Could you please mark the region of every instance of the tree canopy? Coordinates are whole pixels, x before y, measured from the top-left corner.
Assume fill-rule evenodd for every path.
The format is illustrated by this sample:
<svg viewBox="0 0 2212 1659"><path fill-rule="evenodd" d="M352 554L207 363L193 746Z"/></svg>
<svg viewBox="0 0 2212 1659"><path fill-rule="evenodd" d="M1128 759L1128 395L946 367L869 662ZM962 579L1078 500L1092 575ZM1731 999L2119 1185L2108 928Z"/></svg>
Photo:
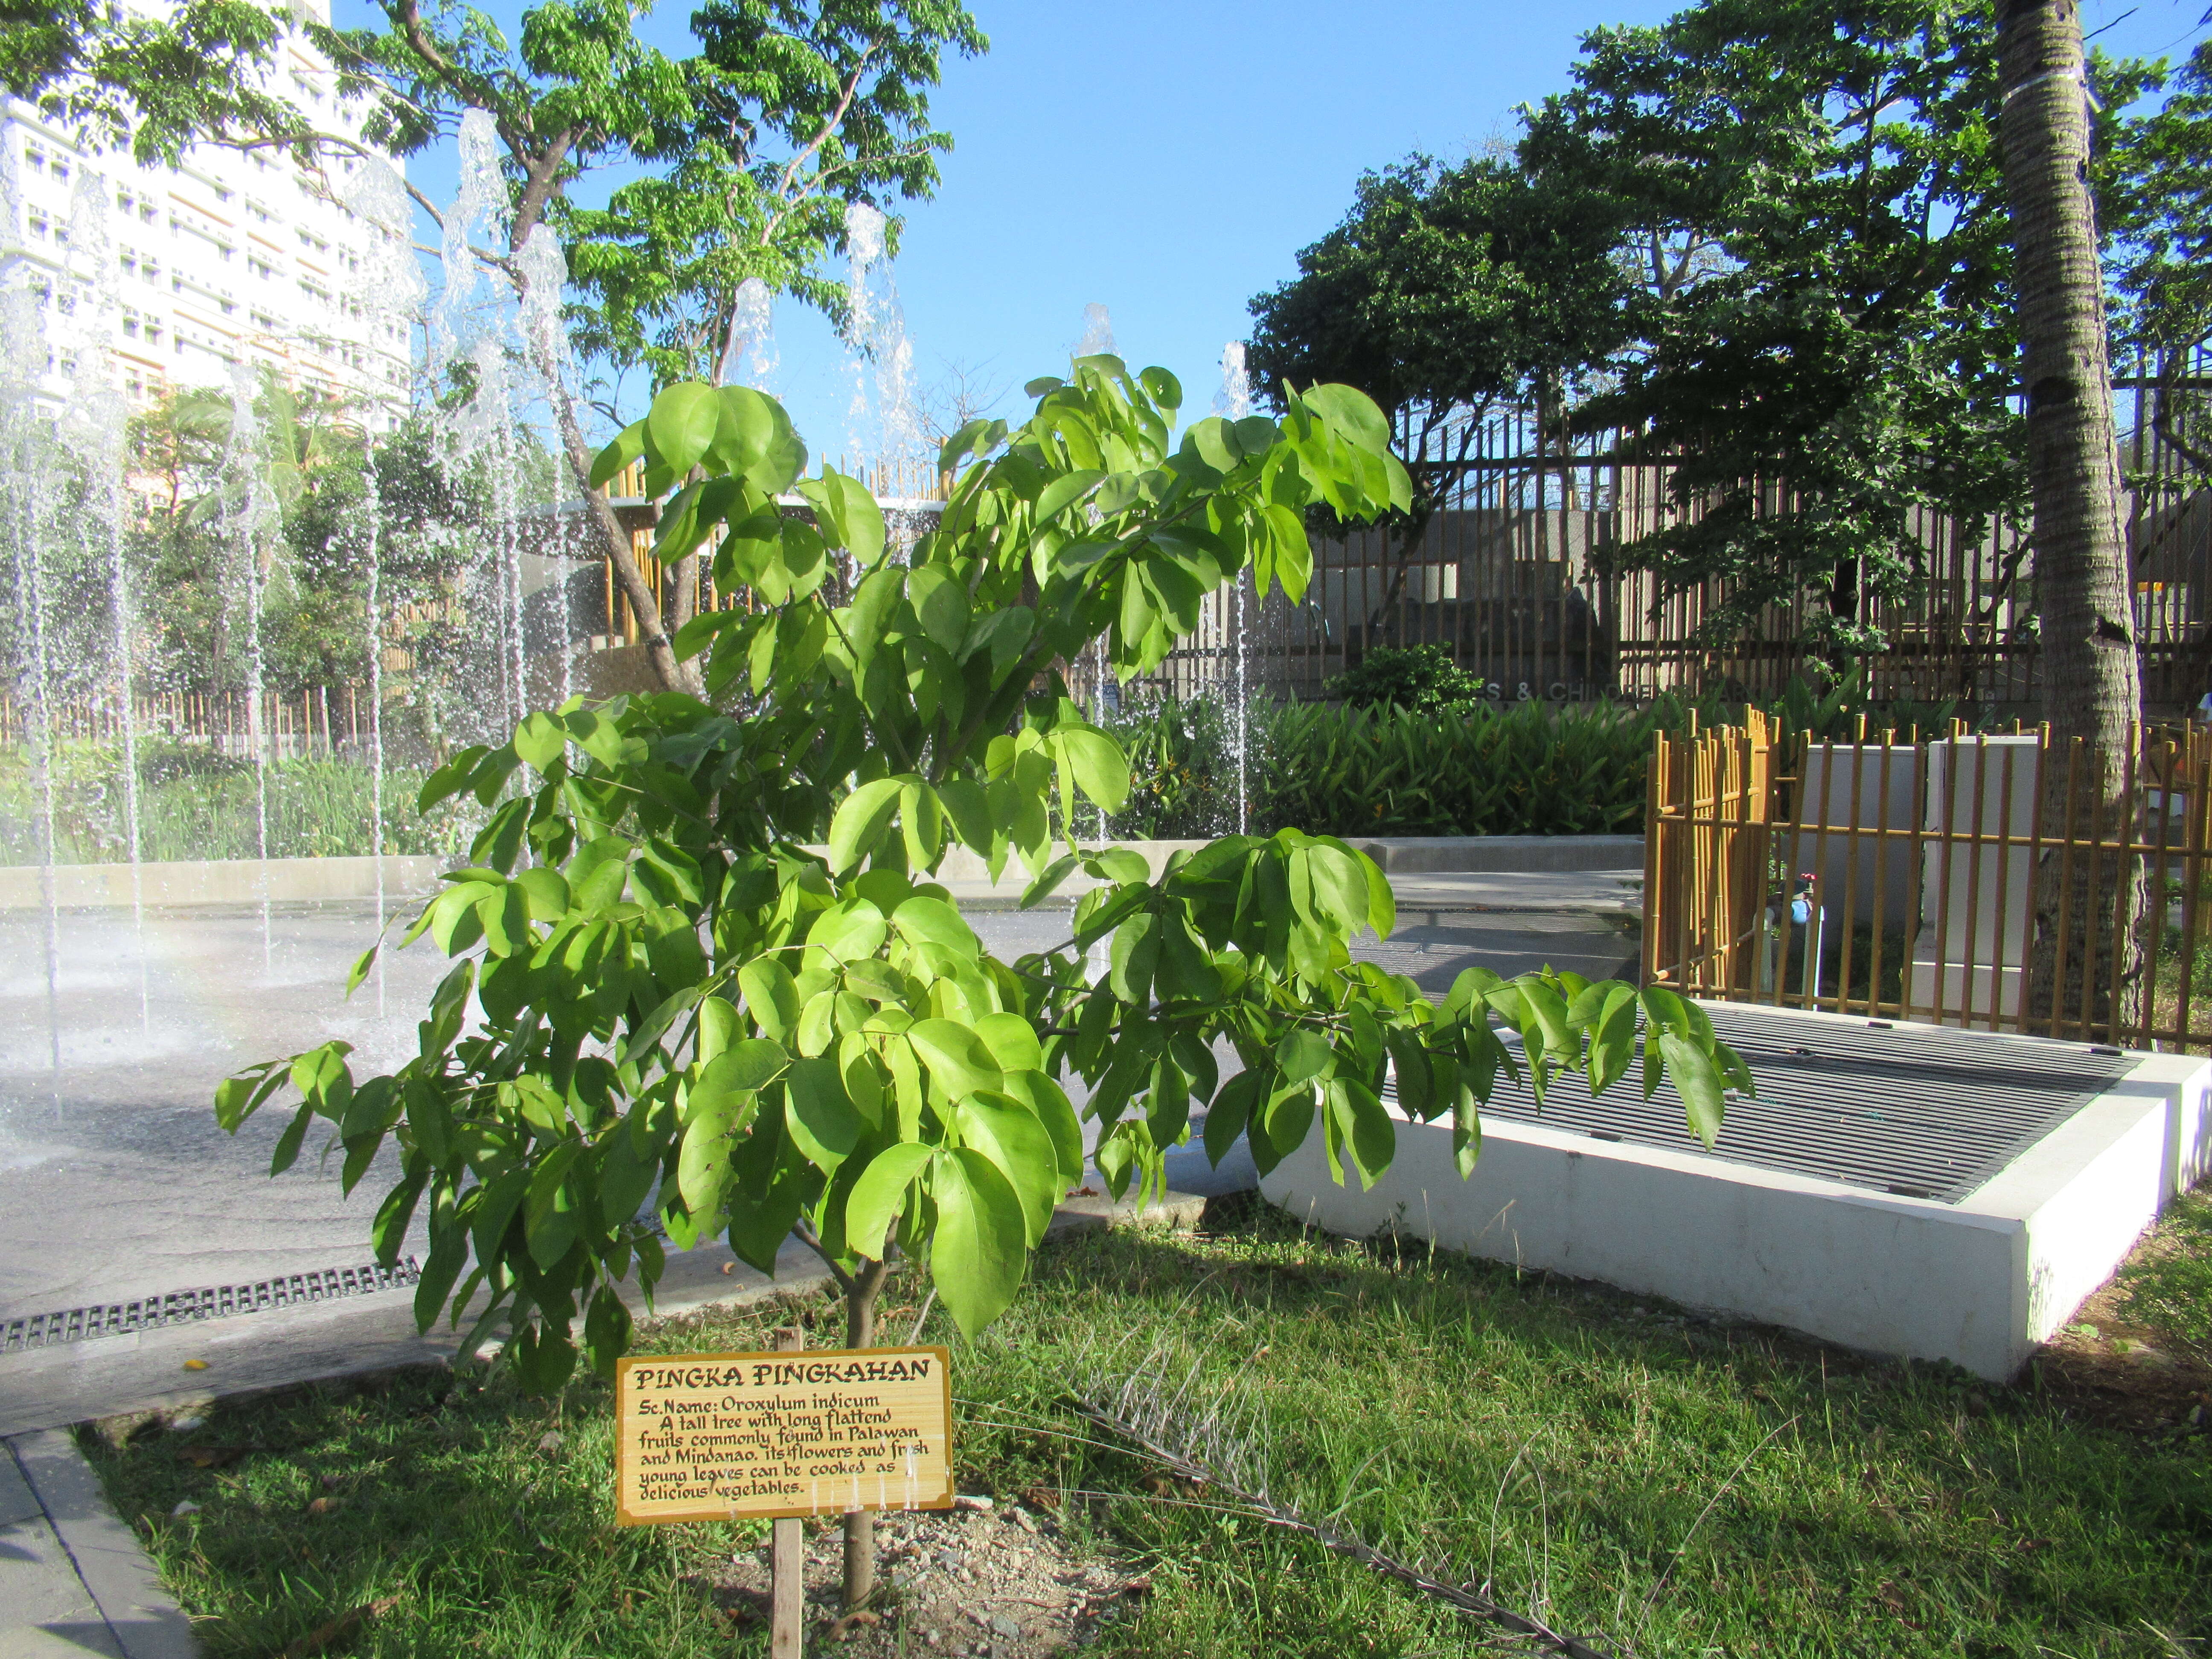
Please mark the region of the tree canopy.
<svg viewBox="0 0 2212 1659"><path fill-rule="evenodd" d="M1656 570L1666 592L1722 578L1728 595L1705 625L1720 637L1750 631L1774 603L1802 604L1814 650L1835 662L1881 647L1868 600L1910 591L1923 576L1917 510L1952 519L1964 535L2025 510L2006 218L1996 152L1996 25L1986 0L1863 0L1841 8L1703 0L1659 26L1596 29L1584 38L1571 88L1527 110L1514 154L1443 168L1421 158L1364 180L1343 224L1301 255L1298 279L1255 300L1255 362L1318 362L1370 392L1410 431L1478 418L1494 401L1519 401L1578 433L1617 438L1623 459L1667 459L1679 514L1662 527L1604 550L1613 568ZM2116 205L2115 271L2131 312L2172 334L2196 303L2195 251L2203 237L2201 63L2160 114L2131 118L2126 107L2162 73L2156 65L2096 60L2105 198ZM1512 204L1517 233L1468 234L1469 195ZM1549 326L1516 330L1522 294L1533 289L1551 307ZM1438 235L1462 239L1455 263L1435 258ZM1539 393L1561 386L1571 406L1554 416Z"/></svg>

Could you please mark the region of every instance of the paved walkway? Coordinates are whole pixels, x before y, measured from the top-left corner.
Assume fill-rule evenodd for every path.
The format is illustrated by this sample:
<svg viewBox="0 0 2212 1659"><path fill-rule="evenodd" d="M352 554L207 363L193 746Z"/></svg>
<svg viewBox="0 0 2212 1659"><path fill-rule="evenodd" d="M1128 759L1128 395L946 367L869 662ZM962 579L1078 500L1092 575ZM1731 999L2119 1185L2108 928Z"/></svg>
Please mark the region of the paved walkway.
<svg viewBox="0 0 2212 1659"><path fill-rule="evenodd" d="M1641 917L1643 872L1638 869L1550 872L1445 872L1393 873L1390 878L1401 921L1421 913L1528 913ZM1018 908L1029 878L1017 862L998 882L954 879L945 884L964 910L984 911ZM1065 903L1097 884L1079 872L1055 890L1054 900Z"/></svg>
<svg viewBox="0 0 2212 1659"><path fill-rule="evenodd" d="M0 1443L0 1659L61 1659L102 1655L103 1659L192 1659L198 1650L185 1616L167 1592L132 1532L106 1505L96 1477L64 1430L56 1429L9 1437Z"/></svg>

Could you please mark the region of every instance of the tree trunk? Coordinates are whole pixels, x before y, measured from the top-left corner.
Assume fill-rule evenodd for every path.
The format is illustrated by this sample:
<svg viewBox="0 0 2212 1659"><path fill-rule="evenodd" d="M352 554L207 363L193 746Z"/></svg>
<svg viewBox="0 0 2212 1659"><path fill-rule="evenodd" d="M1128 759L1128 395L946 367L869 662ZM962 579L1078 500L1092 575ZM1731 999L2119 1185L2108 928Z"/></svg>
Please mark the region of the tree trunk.
<svg viewBox="0 0 2212 1659"><path fill-rule="evenodd" d="M630 538L608 501L589 485L592 456L566 392L549 375L561 438L568 465L614 571L615 576L637 618L649 665L664 690L702 696L702 685L672 653L672 629L665 623L659 603L632 555Z"/></svg>
<svg viewBox="0 0 2212 1659"><path fill-rule="evenodd" d="M872 1511L855 1510L844 1516L844 1566L843 1605L848 1613L860 1609L873 1594L876 1579L875 1517ZM865 1261L847 1292L847 1347L858 1349L874 1346L876 1338L875 1314L878 1295L890 1269L886 1262Z"/></svg>
<svg viewBox="0 0 2212 1659"><path fill-rule="evenodd" d="M2096 227L2087 175L2091 137L2080 17L2075 0L2000 0L1998 20L2002 106L1998 132L2014 245L2014 272L2046 715L2054 741L2040 779L2043 835L2124 842L2132 818L2124 781L2141 698L2130 577L2119 511L2118 467ZM2061 894L2062 855L2046 852L2036 875L2027 1009L2036 1030L2089 1031L2125 1014L2141 963L2142 876L2136 860L2117 853L2072 860L2075 890L2069 904Z"/></svg>

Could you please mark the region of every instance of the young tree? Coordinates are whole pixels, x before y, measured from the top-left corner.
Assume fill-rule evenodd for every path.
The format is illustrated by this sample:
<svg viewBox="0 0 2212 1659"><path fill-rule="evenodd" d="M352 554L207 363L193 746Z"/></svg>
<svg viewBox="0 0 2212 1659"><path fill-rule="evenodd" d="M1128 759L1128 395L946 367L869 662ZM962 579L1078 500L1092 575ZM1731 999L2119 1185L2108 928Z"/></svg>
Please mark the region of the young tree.
<svg viewBox="0 0 2212 1659"><path fill-rule="evenodd" d="M1243 570L1297 597L1308 570L1304 509L1317 501L1351 521L1406 507L1411 487L1374 404L1342 386L1285 393L1285 419L1204 420L1171 441L1181 393L1171 375L1097 356L1030 387L1036 408L1023 425L975 422L940 456L959 477L941 518L902 565L888 557L882 512L860 483L826 468L813 478L784 411L752 390L678 384L599 459L602 475L641 457L670 477L700 471L660 522L663 558L720 537L714 576L750 606L697 617L677 648L702 661L709 699L665 693L530 715L500 749L464 750L425 786L424 805L465 790L495 808L471 855L408 929L458 959L422 1022L419 1053L392 1074L355 1079L341 1041L226 1081L216 1109L233 1130L289 1081L302 1097L271 1166L289 1167L317 1118L334 1126L349 1191L396 1137L402 1171L373 1229L388 1262L420 1212L430 1233L417 1318L472 1318L468 1349L502 1320L526 1384L558 1388L581 1348L604 1370L629 1340L626 1279L649 1300L668 1237L682 1249L716 1237L763 1270L794 1229L844 1286L849 1343L872 1342L877 1294L898 1254L925 1260L951 1317L972 1336L1008 1305L1060 1195L1085 1169L1085 1131L1060 1080L1083 1079L1097 1164L1117 1194L1156 1181L1198 1111L1216 1161L1242 1136L1264 1171L1318 1128L1332 1172L1371 1182L1390 1163L1395 1131L1378 1096L1388 1067L1413 1116L1450 1119L1462 1172L1479 1153L1478 1106L1511 1055L1489 1022L1512 1022L1539 1090L1573 1068L1600 1089L1624 1076L1641 1045L1644 1090L1670 1079L1708 1141L1745 1072L1698 1009L1661 989L1470 970L1441 1001L1349 954L1356 933L1393 927L1391 890L1373 862L1333 837L1229 836L1152 873L1133 852L1079 844L1078 801L1118 809L1129 783L1122 750L1080 716L1054 666L1100 639L1124 678L1150 672L1197 623L1203 599ZM933 875L952 846L1029 869L1034 904L1079 870L1093 878L1060 946L1006 963L987 952ZM846 1595L857 1603L873 1582L872 1521L848 1516ZM842 604L826 580L834 559L858 575ZM1108 943L1110 970L1093 981L1085 951ZM1221 1078L1214 1044L1225 1039L1243 1069ZM811 514L779 510L795 487Z"/></svg>
<svg viewBox="0 0 2212 1659"><path fill-rule="evenodd" d="M2095 210L2092 198L2090 97L2078 12L2072 0L2000 0L1997 15L2004 185L2011 215L2016 298L2047 717L2054 737L2084 738L2083 767L2047 765L2042 782L2045 831L2124 839L2132 825L2133 803L2124 786L2141 697L2132 587L2120 515L2120 489ZM2038 1013L2102 1021L2112 988L2132 986L2140 967L2114 954L2140 955L2138 921L2146 897L2141 872L2127 859L2093 869L2071 910L2062 902L2063 860L2046 853L2036 878L2028 1007Z"/></svg>

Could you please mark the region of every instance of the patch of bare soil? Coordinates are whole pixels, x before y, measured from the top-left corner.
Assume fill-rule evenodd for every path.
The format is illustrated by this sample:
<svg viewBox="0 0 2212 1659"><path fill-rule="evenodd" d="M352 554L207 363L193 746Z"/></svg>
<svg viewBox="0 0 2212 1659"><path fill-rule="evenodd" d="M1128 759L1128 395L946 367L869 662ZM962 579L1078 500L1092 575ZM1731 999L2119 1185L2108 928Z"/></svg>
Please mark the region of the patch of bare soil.
<svg viewBox="0 0 2212 1659"><path fill-rule="evenodd" d="M875 1605L851 1620L838 1619L843 1547L840 1525L808 1523L807 1594L808 1650L837 1651L864 1659L932 1654L990 1656L990 1659L1042 1659L1093 1643L1100 1626L1146 1593L1149 1581L1073 1544L1049 1513L1018 1506L881 1515L878 1523L880 1590ZM715 1601L741 1623L765 1622L769 1612L769 1552L765 1543L755 1555L738 1559L704 1583Z"/></svg>
<svg viewBox="0 0 2212 1659"><path fill-rule="evenodd" d="M2212 1433L2212 1365L2154 1330L2132 1323L2122 1312L2127 1293L2116 1278L2091 1297L2031 1362L2035 1381L2075 1415L2149 1437Z"/></svg>

